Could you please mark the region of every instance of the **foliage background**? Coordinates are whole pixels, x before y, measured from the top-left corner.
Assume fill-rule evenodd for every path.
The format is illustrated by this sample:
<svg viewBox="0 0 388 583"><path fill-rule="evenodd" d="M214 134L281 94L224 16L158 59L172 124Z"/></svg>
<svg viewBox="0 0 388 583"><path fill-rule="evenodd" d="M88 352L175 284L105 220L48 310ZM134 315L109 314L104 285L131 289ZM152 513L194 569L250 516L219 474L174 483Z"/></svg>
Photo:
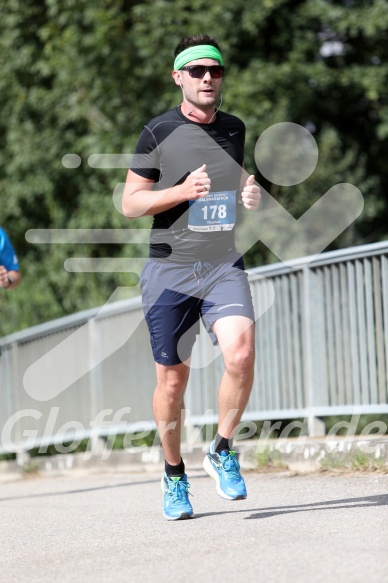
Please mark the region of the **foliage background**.
<svg viewBox="0 0 388 583"><path fill-rule="evenodd" d="M213 4L202 0L95 0L10 0L0 3L0 224L7 229L19 256L24 283L14 292L0 294L0 336L47 320L105 303L117 286L128 287L128 294L140 292L129 273L68 273L63 266L66 257L135 257L139 249L132 245L34 245L27 242L24 234L30 229L128 228L129 224L113 205L112 194L118 183L125 181L126 169L92 169L87 158L94 153L132 153L142 126L152 117L180 103L180 96L171 78L173 49L182 36L206 31L219 40L228 68L223 91L223 109L241 117L247 126L246 167L296 218L336 182L352 182L362 191L366 204L361 216L330 248L375 242L387 238L388 146L387 54L388 0L224 0ZM318 143L320 156L316 170L306 182L288 189L269 184L255 168L254 145L263 130L280 121L293 121L310 129ZM259 242L246 254L247 267L278 260ZM77 153L83 160L79 168L64 168L61 158L68 153ZM150 219L140 219L131 226L147 227Z"/></svg>

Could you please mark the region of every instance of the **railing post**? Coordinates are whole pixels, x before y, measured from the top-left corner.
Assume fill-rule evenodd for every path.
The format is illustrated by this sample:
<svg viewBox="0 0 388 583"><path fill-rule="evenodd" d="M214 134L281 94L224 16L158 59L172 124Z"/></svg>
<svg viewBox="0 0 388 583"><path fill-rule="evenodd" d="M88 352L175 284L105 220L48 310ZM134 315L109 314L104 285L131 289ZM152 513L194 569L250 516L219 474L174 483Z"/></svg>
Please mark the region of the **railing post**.
<svg viewBox="0 0 388 583"><path fill-rule="evenodd" d="M90 417L89 421L91 422L96 419L99 412L98 409L101 403L101 391L102 387L101 376L101 368L99 367L100 357L100 350L101 340L98 325L95 316L88 321L88 344L90 364L89 380L90 402L89 413ZM91 454L99 455L104 450L105 444L105 440L99 434L99 427L93 427L89 440L88 449Z"/></svg>
<svg viewBox="0 0 388 583"><path fill-rule="evenodd" d="M312 308L311 277L311 271L309 265L304 265L303 270L302 314L302 335L303 357L303 372L306 403L309 412L307 421L308 427L308 432L309 436L316 437L325 435L325 423L319 417L315 416L314 411L316 404L315 397L316 397L314 380L312 341Z"/></svg>

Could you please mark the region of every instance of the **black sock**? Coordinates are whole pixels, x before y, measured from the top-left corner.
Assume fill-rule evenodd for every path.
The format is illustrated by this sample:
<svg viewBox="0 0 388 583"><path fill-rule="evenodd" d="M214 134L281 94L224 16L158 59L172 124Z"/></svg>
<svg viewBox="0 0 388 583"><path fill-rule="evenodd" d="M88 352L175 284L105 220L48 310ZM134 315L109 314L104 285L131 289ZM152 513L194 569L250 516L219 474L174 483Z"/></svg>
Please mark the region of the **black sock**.
<svg viewBox="0 0 388 583"><path fill-rule="evenodd" d="M170 465L165 459L165 471L168 477L182 477L185 473L185 466L183 461L181 457L181 462L177 465Z"/></svg>
<svg viewBox="0 0 388 583"><path fill-rule="evenodd" d="M233 438L228 438L222 437L218 432L215 437L215 452L219 454L223 451L229 452L233 447Z"/></svg>

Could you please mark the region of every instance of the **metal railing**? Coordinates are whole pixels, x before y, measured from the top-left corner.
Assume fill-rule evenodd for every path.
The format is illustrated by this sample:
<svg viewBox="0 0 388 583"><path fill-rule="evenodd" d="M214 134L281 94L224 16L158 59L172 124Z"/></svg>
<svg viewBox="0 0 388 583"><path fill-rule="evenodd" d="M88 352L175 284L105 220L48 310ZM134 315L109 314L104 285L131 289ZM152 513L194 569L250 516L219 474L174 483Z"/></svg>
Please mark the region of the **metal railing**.
<svg viewBox="0 0 388 583"><path fill-rule="evenodd" d="M320 254L317 258L302 258L287 265L280 263L248 270L256 313L264 312L256 322L256 350L255 379L251 397L243 419L250 420L308 418L311 422L316 418L332 415L388 412L388 242ZM134 431L143 426L154 427L151 404L156 379L146 326L142 313L140 296L45 323L1 339L0 378L0 425L2 429L1 452L97 435ZM186 394L187 426L215 423L217 418L217 391L223 368L222 356L211 345L207 334L202 330L194 349L191 374Z"/></svg>

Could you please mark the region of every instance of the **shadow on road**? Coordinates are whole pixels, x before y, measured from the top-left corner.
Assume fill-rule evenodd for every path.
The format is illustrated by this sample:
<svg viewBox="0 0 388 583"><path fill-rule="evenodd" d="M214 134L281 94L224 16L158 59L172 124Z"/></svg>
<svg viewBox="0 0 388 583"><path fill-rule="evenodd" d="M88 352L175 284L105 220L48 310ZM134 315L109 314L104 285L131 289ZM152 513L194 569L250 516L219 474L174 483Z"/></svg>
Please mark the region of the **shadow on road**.
<svg viewBox="0 0 388 583"><path fill-rule="evenodd" d="M200 518L215 515L252 512L254 513L244 519L262 519L294 513L305 512L320 510L334 510L352 508L368 508L373 507L388 506L388 494L386 495L379 495L353 498L325 501L299 505L283 506L264 508L233 510L218 512L209 512L195 515L196 518Z"/></svg>
<svg viewBox="0 0 388 583"><path fill-rule="evenodd" d="M54 492L46 492L19 496L1 497L0 502L16 500L36 498L56 496L66 495L73 494L80 494L88 492L103 490L114 488L126 487L149 484L156 483L160 483L160 478L157 479L145 480L133 482L127 482L123 483L100 486L70 490L66 490Z"/></svg>
<svg viewBox="0 0 388 583"><path fill-rule="evenodd" d="M334 510L354 508L366 508L388 506L388 494L379 495L323 501L306 504L256 508L245 508L221 511L199 513L194 515L196 519L227 514L242 514L253 513L243 518L248 520L272 518L272 517L295 513L321 510ZM37 493L26 495L4 497L0 498L1 502L25 499L40 498L73 494L78 494L109 489L124 488L135 486L152 484L161 482L159 477L146 480L141 480L116 484L107 484L99 486L69 490L55 491ZM204 478L203 474L198 476L194 476L190 479Z"/></svg>

